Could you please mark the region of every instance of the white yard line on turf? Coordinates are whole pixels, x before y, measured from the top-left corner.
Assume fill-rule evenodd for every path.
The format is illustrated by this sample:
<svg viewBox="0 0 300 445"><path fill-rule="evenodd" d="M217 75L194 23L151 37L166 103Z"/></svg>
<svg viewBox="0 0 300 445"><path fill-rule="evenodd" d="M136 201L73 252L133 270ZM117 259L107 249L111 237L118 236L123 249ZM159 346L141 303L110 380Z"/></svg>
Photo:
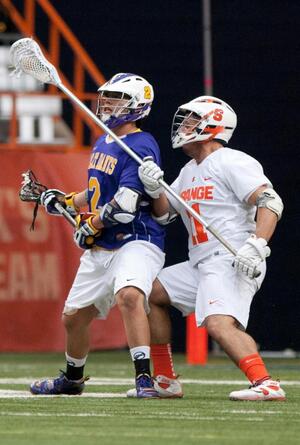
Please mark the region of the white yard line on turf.
<svg viewBox="0 0 300 445"><path fill-rule="evenodd" d="M0 411L0 416L5 416L9 417L13 416L20 417L66 417L115 417L115 413L97 413L93 412L87 413L66 413L62 412L58 413L32 412L22 412L4 411ZM217 421L228 421L228 417L220 416L202 416L198 414L194 416L185 416L184 419L187 420ZM265 419L256 417L244 417L238 421L262 422ZM157 414L144 414L140 417L143 419L157 419ZM167 416L168 419L171 416ZM123 415L122 417L127 417Z"/></svg>
<svg viewBox="0 0 300 445"><path fill-rule="evenodd" d="M91 386L91 385L98 386L105 386L109 385L114 386L130 385L134 384L134 379L130 378L91 378L86 385ZM244 385L250 383L245 380L223 380L189 379L179 379L184 384L190 384L209 385L213 384L218 385ZM29 384L36 380L36 377L32 377L28 378L0 378L0 385ZM284 380L281 380L281 384L287 386L300 386L300 380L293 380L288 381ZM38 380L44 380L50 377L39 377Z"/></svg>
<svg viewBox="0 0 300 445"><path fill-rule="evenodd" d="M43 395L42 398L47 397L51 398L56 397L62 398L61 397L71 398L69 397L92 398L126 398L126 393L108 393L110 392L104 393L94 393L90 392L90 393L87 392L80 395ZM33 395L28 391L15 390L11 390L5 389L7 390L0 390L0 399L9 398L40 398L42 397L38 395Z"/></svg>

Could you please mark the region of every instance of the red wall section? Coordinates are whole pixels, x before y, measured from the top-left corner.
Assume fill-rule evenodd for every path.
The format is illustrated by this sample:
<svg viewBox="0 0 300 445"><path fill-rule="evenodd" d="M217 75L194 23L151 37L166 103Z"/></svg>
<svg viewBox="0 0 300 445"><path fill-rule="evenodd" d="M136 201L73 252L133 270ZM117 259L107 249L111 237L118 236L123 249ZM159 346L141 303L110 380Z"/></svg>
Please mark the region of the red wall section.
<svg viewBox="0 0 300 445"><path fill-rule="evenodd" d="M63 218L47 215L43 208L39 209L34 231L29 231L34 204L21 202L18 196L21 180L21 173L31 168L40 181L50 188L57 188L67 192L83 190L86 186L89 155L84 153L44 153L38 150L34 152L0 151L1 174L0 179L0 351L64 351L64 330L61 320L62 308L77 269L81 252L74 243L72 236L73 229ZM91 349L120 348L126 346L126 339L120 314L117 308L114 308L106 321L94 320L91 330Z"/></svg>

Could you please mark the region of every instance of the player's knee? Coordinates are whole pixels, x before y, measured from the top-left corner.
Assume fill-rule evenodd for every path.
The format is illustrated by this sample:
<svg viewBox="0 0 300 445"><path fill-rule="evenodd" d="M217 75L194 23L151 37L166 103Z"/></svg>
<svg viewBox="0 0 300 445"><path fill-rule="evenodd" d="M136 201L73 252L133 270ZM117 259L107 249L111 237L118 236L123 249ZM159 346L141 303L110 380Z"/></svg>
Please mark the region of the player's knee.
<svg viewBox="0 0 300 445"><path fill-rule="evenodd" d="M65 328L68 332L74 329L78 323L77 318L76 320L75 314L71 315L69 315L63 314L62 319L63 323Z"/></svg>
<svg viewBox="0 0 300 445"><path fill-rule="evenodd" d="M231 329L236 327L235 325L235 321L232 317L219 315L211 315L206 318L205 323L206 328L208 333L214 340L218 342L220 341L229 334L230 336L231 334Z"/></svg>
<svg viewBox="0 0 300 445"><path fill-rule="evenodd" d="M170 300L168 295L165 289L162 285L158 279L156 279L153 284L152 290L149 299L149 304L151 305L164 306L169 306L170 304Z"/></svg>
<svg viewBox="0 0 300 445"><path fill-rule="evenodd" d="M80 311L77 311L77 312L71 315L65 314L63 314L62 320L65 328L68 333L80 330L84 327L89 324L87 320L83 317L81 316Z"/></svg>
<svg viewBox="0 0 300 445"><path fill-rule="evenodd" d="M141 306L143 306L144 300L144 296L141 291L136 288L132 287L127 287L122 289L117 293L116 297L117 303L121 311L131 311L129 312L136 310Z"/></svg>

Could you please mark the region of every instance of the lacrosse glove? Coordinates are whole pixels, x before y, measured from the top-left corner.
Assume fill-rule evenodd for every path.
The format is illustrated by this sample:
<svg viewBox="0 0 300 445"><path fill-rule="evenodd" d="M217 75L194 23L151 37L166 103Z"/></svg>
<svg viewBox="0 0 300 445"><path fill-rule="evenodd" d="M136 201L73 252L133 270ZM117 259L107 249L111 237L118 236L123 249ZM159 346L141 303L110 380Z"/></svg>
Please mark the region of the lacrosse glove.
<svg viewBox="0 0 300 445"><path fill-rule="evenodd" d="M262 238L258 238L254 235L251 235L246 241L244 245L239 249L233 263L233 267L242 272L250 278L255 278L259 272L258 267L260 263L270 256L271 252L270 248L267 245L267 241Z"/></svg>
<svg viewBox="0 0 300 445"><path fill-rule="evenodd" d="M55 206L56 203L60 203L71 216L75 217L79 213L80 209L75 205L74 201L74 197L78 192L73 192L67 195L63 192L57 189L48 189L42 193L40 199L41 204L45 207L46 212L52 215L61 216L61 215L58 211Z"/></svg>
<svg viewBox="0 0 300 445"><path fill-rule="evenodd" d="M95 236L100 237L102 229L98 229L92 224L92 220L96 215L96 213L83 213L76 216L75 219L77 226L73 236L75 242L78 247L82 249L90 249L94 246Z"/></svg>
<svg viewBox="0 0 300 445"><path fill-rule="evenodd" d="M164 190L160 183L158 181L159 179L163 179L164 172L160 168L153 160L152 156L148 156L143 158L143 162L138 169L138 174L140 179L144 186L145 192L151 197L155 199L159 198L160 194L162 194Z"/></svg>

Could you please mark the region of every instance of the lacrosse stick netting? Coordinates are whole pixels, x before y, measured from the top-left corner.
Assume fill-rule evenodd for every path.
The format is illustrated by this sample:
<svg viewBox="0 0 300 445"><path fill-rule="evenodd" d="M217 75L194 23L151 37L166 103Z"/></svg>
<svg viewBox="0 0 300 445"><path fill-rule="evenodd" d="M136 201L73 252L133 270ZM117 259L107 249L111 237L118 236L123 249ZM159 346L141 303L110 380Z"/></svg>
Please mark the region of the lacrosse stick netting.
<svg viewBox="0 0 300 445"><path fill-rule="evenodd" d="M42 83L49 83L57 85L61 82L57 71L53 65L47 61L37 43L32 38L24 38L15 42L10 49L10 59L14 69L12 75L20 76L23 73L30 75Z"/></svg>
<svg viewBox="0 0 300 445"><path fill-rule="evenodd" d="M37 178L30 169L22 174L23 180L21 184L21 188L19 192L19 196L22 201L27 202L35 202L35 205L33 213L33 220L30 229L34 231L34 226L37 215L39 203L40 204L40 200L41 194L49 188L39 182ZM68 213L62 205L58 201L53 205L61 215L74 227L76 227L76 223L72 216Z"/></svg>
<svg viewBox="0 0 300 445"><path fill-rule="evenodd" d="M10 51L10 55L12 63L15 67L14 73L20 75L23 71L41 82L54 84L70 98L72 102L82 110L107 134L130 156L140 165L143 163L142 159L130 148L112 131L88 108L66 87L62 83L55 67L45 59L37 43L33 39L25 38L17 41L13 44ZM229 251L236 257L236 249L232 246L212 227L192 208L178 195L174 191L163 179L159 179L159 183L201 224Z"/></svg>
<svg viewBox="0 0 300 445"><path fill-rule="evenodd" d="M23 180L21 184L21 188L19 192L19 196L22 201L29 202L35 202L40 203L40 197L43 192L47 190L47 187L39 182L34 174L31 170L29 170L23 173L22 174Z"/></svg>

